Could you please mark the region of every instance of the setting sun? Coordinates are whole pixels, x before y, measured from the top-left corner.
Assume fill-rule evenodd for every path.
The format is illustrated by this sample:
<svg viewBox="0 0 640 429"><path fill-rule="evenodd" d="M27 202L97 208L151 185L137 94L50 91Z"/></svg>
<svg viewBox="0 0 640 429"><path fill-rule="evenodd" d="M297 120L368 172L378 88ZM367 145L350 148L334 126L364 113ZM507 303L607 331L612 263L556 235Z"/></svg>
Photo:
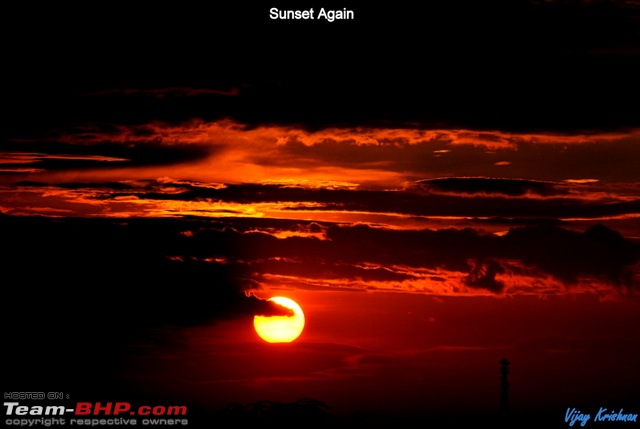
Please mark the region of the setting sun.
<svg viewBox="0 0 640 429"><path fill-rule="evenodd" d="M285 297L273 297L268 300L274 302L293 311L293 316L254 316L254 326L257 333L262 339L270 343L274 343L291 342L297 339L301 334L305 324L305 319L304 314L300 306L294 301Z"/></svg>

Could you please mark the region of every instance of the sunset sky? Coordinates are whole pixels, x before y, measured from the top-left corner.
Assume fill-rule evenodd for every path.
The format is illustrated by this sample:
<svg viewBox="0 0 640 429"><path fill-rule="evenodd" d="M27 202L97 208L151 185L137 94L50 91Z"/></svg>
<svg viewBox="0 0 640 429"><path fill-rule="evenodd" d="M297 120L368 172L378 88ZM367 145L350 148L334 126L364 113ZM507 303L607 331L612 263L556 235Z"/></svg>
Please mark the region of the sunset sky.
<svg viewBox="0 0 640 429"><path fill-rule="evenodd" d="M636 1L492 0L381 4L280 4L217 6L154 4L148 9L96 4L19 8L6 16L13 29L4 31L3 123L0 150L0 218L4 287L5 391L62 391L79 400L188 404L193 424L213 424L234 403L247 408L258 401L289 403L308 397L326 404L331 415L342 418L495 418L500 410L500 359L510 360L509 398L514 420L564 428L567 407L594 413L601 407L640 412L640 78L640 4ZM253 315L283 314L283 309L265 301L276 294L294 299L305 311L306 327L299 339L289 344L265 344L253 330ZM271 20L268 8L354 10L354 20Z"/></svg>

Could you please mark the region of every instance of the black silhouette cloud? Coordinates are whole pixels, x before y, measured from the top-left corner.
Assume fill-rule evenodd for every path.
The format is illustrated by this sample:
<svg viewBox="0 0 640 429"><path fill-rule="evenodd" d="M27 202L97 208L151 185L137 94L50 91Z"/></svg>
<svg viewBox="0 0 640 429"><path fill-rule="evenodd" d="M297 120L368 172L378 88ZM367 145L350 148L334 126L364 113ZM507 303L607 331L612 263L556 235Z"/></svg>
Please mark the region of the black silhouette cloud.
<svg viewBox="0 0 640 429"><path fill-rule="evenodd" d="M560 189L552 183L532 180L505 179L501 178L468 177L448 177L450 178L428 179L419 181L416 183L430 190L457 193L482 194L500 194L510 196L522 196L529 193L543 196L567 194L566 190Z"/></svg>
<svg viewBox="0 0 640 429"><path fill-rule="evenodd" d="M126 167L164 165L176 164L200 159L215 152L220 147L215 144L202 145L198 144L174 144L168 145L152 140L123 143L107 140L89 144L78 144L66 143L60 140L44 142L38 141L8 141L3 144L3 159L12 157L21 159L20 164L0 161L0 172L4 169L13 169L17 167L28 169L35 169L51 171L73 169Z"/></svg>
<svg viewBox="0 0 640 429"><path fill-rule="evenodd" d="M55 313L58 320L82 315L97 324L128 324L139 323L143 325L172 324L179 325L196 323L219 318L251 316L255 314L290 314L287 310L247 294L253 287L251 278L240 264L213 264L185 256L185 237L179 234L178 225L160 221L140 222L133 220L124 224L109 221L76 219L60 222L35 218L17 218L2 216L0 220L4 238L3 262L17 283L7 289L7 301L39 317ZM74 312L57 314L57 305L69 305L77 301Z"/></svg>

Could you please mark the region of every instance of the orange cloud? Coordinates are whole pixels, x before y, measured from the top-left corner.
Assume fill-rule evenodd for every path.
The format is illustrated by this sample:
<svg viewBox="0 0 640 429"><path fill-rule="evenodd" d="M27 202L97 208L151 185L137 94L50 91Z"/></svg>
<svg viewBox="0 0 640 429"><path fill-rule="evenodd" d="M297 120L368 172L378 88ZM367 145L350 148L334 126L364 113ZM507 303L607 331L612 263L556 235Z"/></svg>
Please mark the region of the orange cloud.
<svg viewBox="0 0 640 429"><path fill-rule="evenodd" d="M90 127L52 136L38 143L26 141L14 142L13 147L48 149L52 152L17 156L17 151L6 152L0 169L16 170L15 163L20 163L25 172L44 169L36 180L61 181L70 170L74 177L83 180L120 180L169 176L180 179L233 183L245 182L282 183L286 182L317 186L333 183L374 186L399 186L411 180L448 176L490 176L509 173L509 177L545 180L581 180L576 178L586 177L592 180L614 180L613 172L623 181L638 179L637 175L628 165L628 160L637 155L640 132L562 135L558 134L525 134L464 130L359 127L351 128L329 128L311 131L293 127L277 126L250 127L228 120L213 121L192 120L181 124L154 122L138 125L120 125L105 129ZM62 164L36 165L37 161L44 159L51 161L72 158L77 161L127 161L96 169L87 164ZM540 165L553 164L557 168L540 170ZM82 153L68 154L73 147L82 148ZM64 143L55 153L55 142ZM199 148L195 153L189 147ZM599 156L592 156L597 149Z"/></svg>

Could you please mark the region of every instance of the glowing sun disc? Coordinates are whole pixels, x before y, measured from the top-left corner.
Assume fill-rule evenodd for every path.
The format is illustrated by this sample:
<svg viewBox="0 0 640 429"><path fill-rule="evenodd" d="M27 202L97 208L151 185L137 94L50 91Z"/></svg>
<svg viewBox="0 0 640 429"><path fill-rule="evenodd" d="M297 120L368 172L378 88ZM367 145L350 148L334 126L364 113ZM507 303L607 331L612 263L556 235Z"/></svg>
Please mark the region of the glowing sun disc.
<svg viewBox="0 0 640 429"><path fill-rule="evenodd" d="M293 311L293 316L254 316L254 327L257 334L265 341L271 343L291 342L298 338L302 332L305 324L305 319L304 314L300 306L294 301L285 297L273 297L268 300L274 302Z"/></svg>

